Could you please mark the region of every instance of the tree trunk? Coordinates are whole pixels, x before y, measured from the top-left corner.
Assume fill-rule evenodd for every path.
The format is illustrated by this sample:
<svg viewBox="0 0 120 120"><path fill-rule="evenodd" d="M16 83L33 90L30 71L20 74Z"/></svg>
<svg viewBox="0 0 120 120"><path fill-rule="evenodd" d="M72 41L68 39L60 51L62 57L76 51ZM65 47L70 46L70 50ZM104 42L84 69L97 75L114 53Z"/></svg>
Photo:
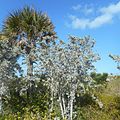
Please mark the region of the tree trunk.
<svg viewBox="0 0 120 120"><path fill-rule="evenodd" d="M73 112L73 99L71 97L70 108L70 120L72 120Z"/></svg>
<svg viewBox="0 0 120 120"><path fill-rule="evenodd" d="M53 108L54 100L53 102L54 98L53 91L52 89L51 96L51 101L50 110L50 114L53 110Z"/></svg>
<svg viewBox="0 0 120 120"><path fill-rule="evenodd" d="M33 62L28 54L29 59L28 57L27 60L28 58L27 64L28 62L27 67L27 75L29 76L33 76Z"/></svg>
<svg viewBox="0 0 120 120"><path fill-rule="evenodd" d="M28 103L29 101L30 103L30 98L32 94L31 91L32 82L33 80L32 81L33 71L33 62L29 53L26 57L27 66L27 70L28 82L27 96ZM31 100L31 102L32 102L32 101Z"/></svg>
<svg viewBox="0 0 120 120"><path fill-rule="evenodd" d="M68 120L72 120L73 116L73 106L74 96L74 92L72 90L70 94L68 101L69 99L68 103L68 107L69 111L68 111L69 113L68 116L69 114L68 119Z"/></svg>
<svg viewBox="0 0 120 120"><path fill-rule="evenodd" d="M64 112L65 117L66 115L66 108L65 103L64 96L62 96L62 100Z"/></svg>
<svg viewBox="0 0 120 120"><path fill-rule="evenodd" d="M61 112L63 120L65 119L63 106L62 104L61 95L59 95L59 101Z"/></svg>

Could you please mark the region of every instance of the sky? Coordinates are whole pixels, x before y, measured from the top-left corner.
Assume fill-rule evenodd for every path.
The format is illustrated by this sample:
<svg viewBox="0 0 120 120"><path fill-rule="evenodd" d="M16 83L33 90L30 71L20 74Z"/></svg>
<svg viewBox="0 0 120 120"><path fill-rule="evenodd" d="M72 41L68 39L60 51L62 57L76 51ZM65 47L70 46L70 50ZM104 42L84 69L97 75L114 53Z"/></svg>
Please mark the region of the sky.
<svg viewBox="0 0 120 120"><path fill-rule="evenodd" d="M10 13L14 11L14 10L21 9L25 6L30 6L34 8L39 11L41 11L47 13L50 18L55 26L55 30L60 39L65 40L63 41L68 42L67 37L68 39L68 35L75 35L81 37L83 37L89 35L96 41L95 50L95 52L99 54L101 58L102 59L95 63L96 68L97 72L106 72L115 74L119 74L119 70L117 70L117 65L110 57L109 59L109 54L111 54L120 55L120 29L119 31L120 25L120 0L3 0L0 5L0 29L2 29L2 27L3 23L9 14Z"/></svg>

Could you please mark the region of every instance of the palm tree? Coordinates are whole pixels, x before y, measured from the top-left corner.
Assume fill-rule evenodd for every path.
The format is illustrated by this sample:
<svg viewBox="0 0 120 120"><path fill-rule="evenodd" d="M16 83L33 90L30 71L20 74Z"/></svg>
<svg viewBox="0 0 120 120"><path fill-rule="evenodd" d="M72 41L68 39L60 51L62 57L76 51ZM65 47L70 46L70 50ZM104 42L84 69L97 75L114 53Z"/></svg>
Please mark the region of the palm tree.
<svg viewBox="0 0 120 120"><path fill-rule="evenodd" d="M5 36L0 30L0 41L3 40L1 41L8 39L7 36Z"/></svg>
<svg viewBox="0 0 120 120"><path fill-rule="evenodd" d="M30 100L29 98L31 97L34 84L33 73L33 64L36 60L34 52L35 52L37 47L39 47L46 48L50 42L55 40L56 38L56 34L54 31L54 26L48 16L45 14L44 13L35 11L34 9L29 7L26 7L21 10L17 10L10 14L4 23L3 27L2 36L7 36L5 37L9 38L9 43L11 46L18 46L16 47L20 48L18 54L23 55L24 55L26 59L27 69L28 87L27 91L27 95L28 101ZM23 53L20 51L24 51ZM32 87L31 85L32 83Z"/></svg>
<svg viewBox="0 0 120 120"><path fill-rule="evenodd" d="M56 33L54 31L54 27L51 21L47 15L41 12L38 12L34 10L35 9L28 7L26 7L21 10L14 11L14 12L9 15L5 22L3 26L3 33L8 37L11 44L12 45L18 45L23 49L25 49L26 53L27 56L28 54L28 63L27 67L28 67L27 71L27 75L33 76L33 63L34 61L33 56L30 55L31 52L33 48L34 48L39 44L43 46L47 45L40 42L44 41L43 40L48 44L50 42L55 40L56 38Z"/></svg>

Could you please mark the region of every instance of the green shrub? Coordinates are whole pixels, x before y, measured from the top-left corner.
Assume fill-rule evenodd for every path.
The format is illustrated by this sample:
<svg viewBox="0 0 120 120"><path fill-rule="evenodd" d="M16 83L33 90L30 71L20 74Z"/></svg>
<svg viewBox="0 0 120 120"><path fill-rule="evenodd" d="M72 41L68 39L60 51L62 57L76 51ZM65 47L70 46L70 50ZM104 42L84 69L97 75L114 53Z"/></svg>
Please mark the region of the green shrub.
<svg viewBox="0 0 120 120"><path fill-rule="evenodd" d="M90 104L92 103L86 105L86 106L84 105L80 107L79 107L77 111L78 111L77 120L120 120L120 97L118 96L116 96L112 95L114 96L109 95L102 93L104 94L98 94L99 99L101 100L104 105L102 109L100 109L98 105L96 104L98 103L94 104ZM83 99L85 100L84 102L88 99Z"/></svg>
<svg viewBox="0 0 120 120"><path fill-rule="evenodd" d="M106 82L107 76L108 78L108 73L103 73L103 74L92 72L90 76L95 80L97 84L105 84Z"/></svg>

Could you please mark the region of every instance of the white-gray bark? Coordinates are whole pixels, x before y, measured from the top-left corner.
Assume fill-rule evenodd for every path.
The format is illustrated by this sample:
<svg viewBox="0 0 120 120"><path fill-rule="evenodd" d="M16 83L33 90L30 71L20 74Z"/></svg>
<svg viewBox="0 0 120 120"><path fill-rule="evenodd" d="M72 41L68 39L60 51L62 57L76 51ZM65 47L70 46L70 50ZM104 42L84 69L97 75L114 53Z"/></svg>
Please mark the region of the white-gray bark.
<svg viewBox="0 0 120 120"><path fill-rule="evenodd" d="M92 80L89 75L90 70L94 69L94 67L92 63L97 61L99 58L99 56L98 55L93 53L93 49L95 42L90 37L80 38L72 36L69 37L70 42L68 44L64 44L61 40L60 43L53 45L47 49L38 49L40 50L42 54L37 55L39 56L40 65L39 68L41 72L41 69L43 74L44 72L48 80L46 81L48 85L54 93L54 97L58 98L59 103L61 111L61 117L69 120L72 120L73 116L74 109L73 104L74 106L75 94L77 89L80 85L85 92L85 89L88 87L84 87L84 83L90 87L92 82Z"/></svg>

